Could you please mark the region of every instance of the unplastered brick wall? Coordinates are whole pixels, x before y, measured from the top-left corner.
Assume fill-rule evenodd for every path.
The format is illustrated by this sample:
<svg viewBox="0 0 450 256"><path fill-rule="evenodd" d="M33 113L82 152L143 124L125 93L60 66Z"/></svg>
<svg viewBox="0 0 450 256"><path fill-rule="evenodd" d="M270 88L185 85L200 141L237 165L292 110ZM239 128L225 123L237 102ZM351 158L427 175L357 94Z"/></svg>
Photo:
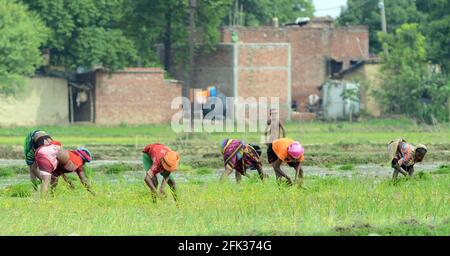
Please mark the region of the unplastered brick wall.
<svg viewBox="0 0 450 256"><path fill-rule="evenodd" d="M223 93L229 97L240 97L245 100L252 96L259 103L261 97L267 98L269 104L272 96L279 99L280 115L283 120L289 118L290 106L290 60L289 56L290 52L290 45L287 43L241 43L236 44L228 43L224 44L219 44L216 51L211 53L197 56L194 75L194 79L196 87L205 88L205 85L211 82ZM254 114L256 108L248 106ZM249 117L249 108L246 114Z"/></svg>
<svg viewBox="0 0 450 256"><path fill-rule="evenodd" d="M95 106L96 114L96 124L102 124L111 125L124 123L129 124L153 124L170 123L173 114L180 110L171 110L171 103L174 98L181 96L181 84L169 81L164 78L164 70L157 68L132 68L120 71L111 74L99 71L96 73L96 102Z"/></svg>
<svg viewBox="0 0 450 256"><path fill-rule="evenodd" d="M330 24L318 26L312 25L308 25L304 27L288 27L284 28L268 27L224 27L222 30L222 42L229 43L232 41L231 36L233 32L237 33L240 43L289 43L291 48L291 68L292 90L292 100L296 100L299 104L302 112L304 111L307 101L307 97L312 94L316 94L320 95L318 87L326 81L327 77L327 68L326 62L329 57L343 62L343 68L349 67L351 60L367 60L369 56L368 29L364 26L341 27L336 28Z"/></svg>
<svg viewBox="0 0 450 256"><path fill-rule="evenodd" d="M290 110L290 63L289 59L290 51L290 45L285 43L261 44L237 44L237 61L236 70L237 77L235 87L236 85L237 95L243 98L254 97L259 102L260 97L267 98L269 104L272 97L279 98L280 116L283 120L288 118Z"/></svg>
<svg viewBox="0 0 450 256"><path fill-rule="evenodd" d="M227 96L234 96L233 85L233 70L234 66L233 61L234 48L232 44L219 44L214 52L199 54L195 60L193 84L192 88L200 88L204 89L211 85L216 86L219 91Z"/></svg>

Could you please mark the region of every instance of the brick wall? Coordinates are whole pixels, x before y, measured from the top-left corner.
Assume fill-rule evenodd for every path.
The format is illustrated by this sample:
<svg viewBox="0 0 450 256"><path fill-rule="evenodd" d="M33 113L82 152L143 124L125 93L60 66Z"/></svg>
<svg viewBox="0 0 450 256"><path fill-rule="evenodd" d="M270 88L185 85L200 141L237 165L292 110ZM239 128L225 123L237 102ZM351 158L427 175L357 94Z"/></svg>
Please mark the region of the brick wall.
<svg viewBox="0 0 450 256"><path fill-rule="evenodd" d="M217 46L216 51L208 54L204 54L197 56L195 60L194 75L192 87L195 88L207 88L210 84L214 84L221 92L228 96L234 96L233 85L233 53L234 49L232 44L222 44Z"/></svg>
<svg viewBox="0 0 450 256"><path fill-rule="evenodd" d="M257 101L261 97L267 97L269 102L271 97L278 97L280 106L280 116L283 120L287 118L290 110L289 87L290 79L289 56L289 44L238 44L237 51L237 84L236 84L238 96L245 98L250 97L255 97Z"/></svg>
<svg viewBox="0 0 450 256"><path fill-rule="evenodd" d="M344 68L348 67L350 60L368 59L369 52L368 37L368 31L366 27L358 26L339 28L335 28L331 24L327 25L321 24L319 25L314 24L303 27L289 27L285 28L265 27L228 27L222 28L222 40L225 44L231 42L231 35L233 31L237 32L240 43L289 43L291 46L291 67L292 89L292 100L296 100L300 105L301 110L305 109L307 98L310 94L319 94L317 87L321 85L327 78L327 73L326 60L331 57L338 61L343 61Z"/></svg>
<svg viewBox="0 0 450 256"><path fill-rule="evenodd" d="M229 97L233 97L237 96L246 99L253 96L258 101L260 97L267 97L269 102L271 97L278 97L281 110L280 115L282 119L288 118L290 107L289 87L290 81L290 60L289 56L290 50L290 45L286 43L252 43L234 44L227 43L223 44L219 44L215 52L203 55L197 56L194 75L194 86L198 88L205 88L211 82L223 93Z"/></svg>
<svg viewBox="0 0 450 256"><path fill-rule="evenodd" d="M181 85L164 79L164 71L159 68L133 68L111 74L99 71L96 73L96 102L95 106L96 112L96 124L118 124L122 123L133 124L150 124L169 123L173 114L179 110L171 110L171 103L174 97L181 96Z"/></svg>

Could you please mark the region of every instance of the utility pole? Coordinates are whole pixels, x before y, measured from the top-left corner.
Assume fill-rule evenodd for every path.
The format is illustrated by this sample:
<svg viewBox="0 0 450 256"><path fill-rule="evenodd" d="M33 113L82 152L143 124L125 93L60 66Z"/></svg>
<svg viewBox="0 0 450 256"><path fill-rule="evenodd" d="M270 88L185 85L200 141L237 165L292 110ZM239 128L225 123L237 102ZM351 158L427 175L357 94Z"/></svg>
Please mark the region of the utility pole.
<svg viewBox="0 0 450 256"><path fill-rule="evenodd" d="M186 83L184 84L183 89L183 96L185 97L189 97L190 89L192 85L193 78L194 62L194 51L195 29L195 16L196 4L196 0L189 0L189 8L190 18L189 23L190 23L189 44L189 76Z"/></svg>
<svg viewBox="0 0 450 256"><path fill-rule="evenodd" d="M381 14L381 22L382 30L386 35L387 33L387 26L386 22L385 7L384 0L380 0L379 5L380 10ZM388 49L386 43L383 43L383 47L385 55L386 57L388 54Z"/></svg>

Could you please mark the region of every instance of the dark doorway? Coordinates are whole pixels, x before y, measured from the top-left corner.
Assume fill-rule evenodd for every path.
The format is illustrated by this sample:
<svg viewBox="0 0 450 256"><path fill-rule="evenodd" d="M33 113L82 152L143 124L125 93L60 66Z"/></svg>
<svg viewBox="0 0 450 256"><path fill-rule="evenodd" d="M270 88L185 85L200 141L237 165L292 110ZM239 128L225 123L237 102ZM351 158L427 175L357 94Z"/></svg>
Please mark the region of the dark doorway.
<svg viewBox="0 0 450 256"><path fill-rule="evenodd" d="M75 75L75 79L69 83L69 88L70 122L73 123L95 123L95 72L89 72Z"/></svg>
<svg viewBox="0 0 450 256"><path fill-rule="evenodd" d="M337 61L333 59L328 59L327 62L327 75L329 76L333 76L333 75L342 71L343 67L343 62L341 61Z"/></svg>

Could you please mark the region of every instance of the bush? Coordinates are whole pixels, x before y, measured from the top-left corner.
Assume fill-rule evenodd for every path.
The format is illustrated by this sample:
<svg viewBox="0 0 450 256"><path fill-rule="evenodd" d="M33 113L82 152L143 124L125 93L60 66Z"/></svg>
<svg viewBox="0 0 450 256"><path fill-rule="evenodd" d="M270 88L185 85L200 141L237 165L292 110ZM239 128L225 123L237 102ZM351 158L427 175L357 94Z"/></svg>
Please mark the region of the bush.
<svg viewBox="0 0 450 256"><path fill-rule="evenodd" d="M0 0L0 51L1 55L0 62L0 94L13 95L20 91L25 83L24 76L32 75L37 67L41 64L42 60L41 55L40 48L47 38L48 31L36 14L29 12L24 5L10 0Z"/></svg>
<svg viewBox="0 0 450 256"><path fill-rule="evenodd" d="M417 24L405 24L397 29L395 35L378 34L382 41L387 44L389 51L389 55L383 57L383 61L381 69L381 87L373 92L380 106L382 106L385 113L400 114L404 114L422 121L429 123L441 122L449 120L449 114L450 80L448 76L431 72L427 60L427 54L425 46L425 37L418 31Z"/></svg>

